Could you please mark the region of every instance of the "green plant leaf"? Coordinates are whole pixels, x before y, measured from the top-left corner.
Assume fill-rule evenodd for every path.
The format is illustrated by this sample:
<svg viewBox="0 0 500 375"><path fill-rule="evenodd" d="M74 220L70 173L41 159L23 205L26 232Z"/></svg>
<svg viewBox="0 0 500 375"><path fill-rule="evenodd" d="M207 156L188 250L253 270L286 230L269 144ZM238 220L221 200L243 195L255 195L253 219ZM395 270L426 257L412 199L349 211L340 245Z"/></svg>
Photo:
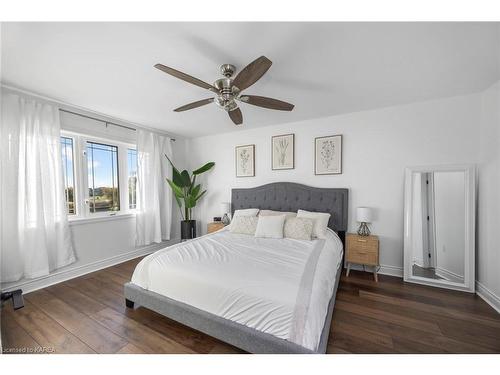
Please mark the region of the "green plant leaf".
<svg viewBox="0 0 500 375"><path fill-rule="evenodd" d="M183 199L184 198L184 194L182 188L178 186L171 180L167 178L167 181L172 189L176 197Z"/></svg>
<svg viewBox="0 0 500 375"><path fill-rule="evenodd" d="M191 184L188 191L191 193L193 189L196 185L195 186L196 179L196 175L193 174L192 179L190 183Z"/></svg>
<svg viewBox="0 0 500 375"><path fill-rule="evenodd" d="M175 166L171 160L170 160L166 154L165 155L165 156L171 165L172 167L173 173L172 171L173 177L173 182L178 186L182 187L183 185L183 179L180 172L179 171Z"/></svg>
<svg viewBox="0 0 500 375"><path fill-rule="evenodd" d="M193 172L194 175L198 175L203 173L209 170L214 167L215 163L216 162L210 162L208 163L207 163L203 166L199 168L194 171Z"/></svg>
<svg viewBox="0 0 500 375"><path fill-rule="evenodd" d="M189 193L195 197L197 197L201 189L201 184L199 184L197 185L190 190L192 191Z"/></svg>
<svg viewBox="0 0 500 375"><path fill-rule="evenodd" d="M195 196L193 195L188 195L187 197L186 195L185 203L187 208L192 208L196 206L197 200Z"/></svg>
<svg viewBox="0 0 500 375"><path fill-rule="evenodd" d="M182 186L180 187L190 187L191 185L191 178L188 171L187 170L183 170L181 173L182 182Z"/></svg>
<svg viewBox="0 0 500 375"><path fill-rule="evenodd" d="M197 201L206 193L206 190L205 190L199 194L196 198L196 202Z"/></svg>
<svg viewBox="0 0 500 375"><path fill-rule="evenodd" d="M173 181L177 186L181 186L183 185L183 181L182 177L180 173L177 169L173 167Z"/></svg>

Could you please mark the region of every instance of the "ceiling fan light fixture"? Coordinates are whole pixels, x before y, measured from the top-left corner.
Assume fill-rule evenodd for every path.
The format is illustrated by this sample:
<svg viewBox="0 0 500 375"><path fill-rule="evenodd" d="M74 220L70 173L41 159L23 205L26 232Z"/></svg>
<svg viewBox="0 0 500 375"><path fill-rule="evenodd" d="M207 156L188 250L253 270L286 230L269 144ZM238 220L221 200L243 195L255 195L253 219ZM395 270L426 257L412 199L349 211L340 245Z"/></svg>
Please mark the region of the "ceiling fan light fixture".
<svg viewBox="0 0 500 375"><path fill-rule="evenodd" d="M233 110L237 108L238 106L234 99L235 98L229 99L225 99L225 98L221 96L217 96L214 101L217 105L220 108L228 112Z"/></svg>

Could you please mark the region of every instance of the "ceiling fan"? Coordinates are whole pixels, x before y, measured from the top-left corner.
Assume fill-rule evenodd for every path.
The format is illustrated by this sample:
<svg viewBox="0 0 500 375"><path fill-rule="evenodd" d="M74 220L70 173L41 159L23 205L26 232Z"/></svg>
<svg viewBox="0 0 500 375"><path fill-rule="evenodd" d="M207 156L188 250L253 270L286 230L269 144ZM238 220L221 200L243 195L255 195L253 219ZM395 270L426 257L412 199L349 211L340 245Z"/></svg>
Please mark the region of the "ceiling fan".
<svg viewBox="0 0 500 375"><path fill-rule="evenodd" d="M238 105L237 101L269 109L287 111L291 111L295 105L286 102L271 98L260 96L241 94L241 92L249 87L259 80L267 71L271 67L272 63L267 57L261 56L252 62L239 72L234 79L232 77L236 70L235 66L230 64L221 64L220 71L225 78L217 79L212 85L189 75L167 66L158 63L154 67L164 72L187 82L208 90L216 94L215 97L199 100L174 109L175 112L180 112L192 109L215 102L218 106L226 111L233 122L237 125L241 125L243 121L242 113Z"/></svg>

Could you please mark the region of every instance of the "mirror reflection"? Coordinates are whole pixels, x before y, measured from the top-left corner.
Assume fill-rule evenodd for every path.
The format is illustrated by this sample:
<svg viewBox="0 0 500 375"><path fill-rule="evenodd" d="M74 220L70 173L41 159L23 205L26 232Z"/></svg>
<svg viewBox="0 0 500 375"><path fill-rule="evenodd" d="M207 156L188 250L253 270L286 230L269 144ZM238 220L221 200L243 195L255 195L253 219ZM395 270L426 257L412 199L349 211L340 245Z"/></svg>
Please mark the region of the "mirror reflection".
<svg viewBox="0 0 500 375"><path fill-rule="evenodd" d="M445 280L458 283L464 283L465 266L464 262L466 249L466 209L465 204L466 184L464 171L440 171L438 172L414 172L412 180L412 212L410 224L412 235L411 241L412 257L411 271L413 276L439 280Z"/></svg>

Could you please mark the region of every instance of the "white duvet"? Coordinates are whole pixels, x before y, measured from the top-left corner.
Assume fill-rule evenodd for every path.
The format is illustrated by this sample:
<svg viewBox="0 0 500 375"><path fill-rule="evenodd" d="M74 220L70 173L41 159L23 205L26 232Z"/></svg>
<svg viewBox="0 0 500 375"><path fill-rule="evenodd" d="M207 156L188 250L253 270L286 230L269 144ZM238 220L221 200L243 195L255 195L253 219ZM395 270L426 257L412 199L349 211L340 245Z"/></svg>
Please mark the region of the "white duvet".
<svg viewBox="0 0 500 375"><path fill-rule="evenodd" d="M342 258L342 243L335 233L329 229L325 240L304 241L300 240L258 238L248 235L230 233L226 229L160 250L144 258L137 266L132 277L133 284L205 311L289 341L313 350L317 349L335 282L335 277Z"/></svg>

